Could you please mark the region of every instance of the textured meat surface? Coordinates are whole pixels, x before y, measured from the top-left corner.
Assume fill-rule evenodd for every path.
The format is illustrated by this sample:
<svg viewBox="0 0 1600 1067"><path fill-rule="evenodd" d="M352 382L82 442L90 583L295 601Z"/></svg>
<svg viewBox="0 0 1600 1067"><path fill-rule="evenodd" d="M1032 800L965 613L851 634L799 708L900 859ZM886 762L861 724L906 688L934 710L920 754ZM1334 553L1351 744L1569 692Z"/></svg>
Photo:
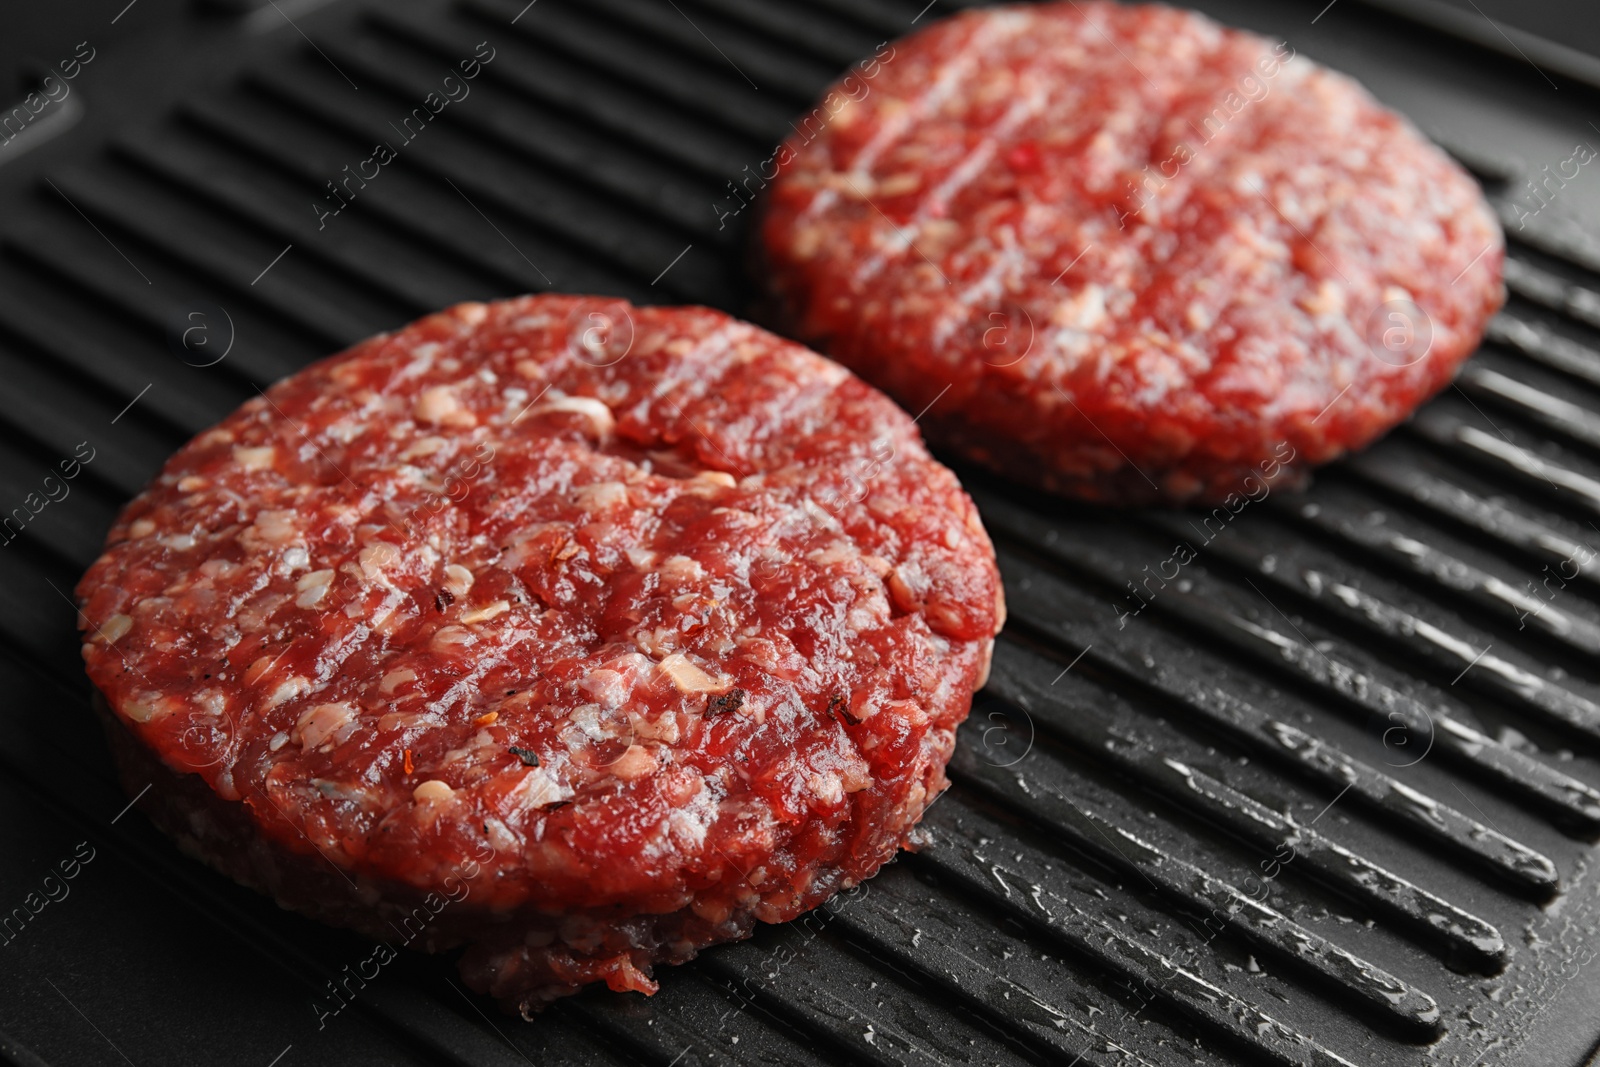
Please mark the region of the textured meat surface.
<svg viewBox="0 0 1600 1067"><path fill-rule="evenodd" d="M761 234L778 316L789 331L832 354L918 412L929 438L1016 478L1077 496L1114 501L1220 499L1254 475L1271 480L1370 442L1449 381L1501 301L1502 236L1475 183L1452 161L1350 79L1293 56L1292 49L1176 9L1083 2L967 11L900 41L877 69L843 80L779 151Z"/></svg>
<svg viewBox="0 0 1600 1067"><path fill-rule="evenodd" d="M992 549L970 502L949 472L928 457L911 419L854 375L799 346L705 308L631 308L617 301L547 296L455 307L307 368L186 445L116 522L103 555L80 582L87 668L108 705L113 742L129 785L159 782L146 809L193 852L289 906L389 939L428 894L446 898L418 945L469 944L463 968L471 983L522 1009L595 980L649 990L648 967L806 910L889 860L939 788L954 732L983 676L1004 609Z"/></svg>

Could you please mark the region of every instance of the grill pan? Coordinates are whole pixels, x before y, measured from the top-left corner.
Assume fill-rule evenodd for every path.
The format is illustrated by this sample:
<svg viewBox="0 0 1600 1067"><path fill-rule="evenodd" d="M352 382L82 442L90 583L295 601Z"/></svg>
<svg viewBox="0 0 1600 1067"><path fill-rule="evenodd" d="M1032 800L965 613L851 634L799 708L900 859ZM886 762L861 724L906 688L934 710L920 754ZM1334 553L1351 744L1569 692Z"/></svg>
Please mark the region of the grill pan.
<svg viewBox="0 0 1600 1067"><path fill-rule="evenodd" d="M0 505L19 506L64 459L93 456L0 550L0 842L0 1062L38 1064L949 1064L1587 1064L1600 1038L1600 896L1593 873L1600 801L1600 224L1579 178L1519 229L1523 175L1565 158L1597 96L1579 61L1546 70L1516 48L1482 49L1421 2L1305 9L1240 0L1201 4L1221 20L1285 37L1303 53L1350 71L1437 136L1483 180L1510 228L1507 307L1456 384L1371 451L1323 470L1304 494L1275 493L1237 513L1103 511L1044 498L961 470L997 542L1012 616L951 767L955 786L927 811L925 846L814 914L663 972L656 998L585 993L524 1024L461 988L450 961L407 954L369 978L369 945L280 910L179 855L115 786L78 658L70 591L118 508L181 442L278 377L351 342L452 302L552 288L749 311L744 249L752 213L732 191L841 69L952 6L883 0L406 0L284 3L216 5L140 34L138 7L124 8L77 83L78 109L0 149ZM320 228L313 205L482 40L496 50L484 74ZM1170 559L1181 541L1200 551L1170 579Z"/></svg>

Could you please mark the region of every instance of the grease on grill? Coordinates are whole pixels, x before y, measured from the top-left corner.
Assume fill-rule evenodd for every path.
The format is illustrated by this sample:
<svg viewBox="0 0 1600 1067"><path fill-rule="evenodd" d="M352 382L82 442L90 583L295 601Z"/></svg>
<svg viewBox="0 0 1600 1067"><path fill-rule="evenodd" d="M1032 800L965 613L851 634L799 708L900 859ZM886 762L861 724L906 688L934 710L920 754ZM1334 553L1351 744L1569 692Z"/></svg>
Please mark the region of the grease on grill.
<svg viewBox="0 0 1600 1067"><path fill-rule="evenodd" d="M706 711L706 716L711 716L738 711L744 704L747 694L743 688L735 688L724 694L708 696Z"/></svg>

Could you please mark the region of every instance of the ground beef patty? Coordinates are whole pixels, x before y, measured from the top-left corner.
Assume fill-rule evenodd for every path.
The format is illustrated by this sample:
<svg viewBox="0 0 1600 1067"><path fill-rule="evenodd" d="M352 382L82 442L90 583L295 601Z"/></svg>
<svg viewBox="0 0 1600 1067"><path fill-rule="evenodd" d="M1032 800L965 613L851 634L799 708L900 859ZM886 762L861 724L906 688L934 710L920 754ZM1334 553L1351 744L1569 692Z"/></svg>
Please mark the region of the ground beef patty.
<svg viewBox="0 0 1600 1067"><path fill-rule="evenodd" d="M282 382L185 446L116 522L103 555L80 582L88 671L105 699L125 784L159 823L193 853L292 908L393 943L438 950L465 943L463 973L471 985L524 1012L600 978L616 989L653 990L649 968L804 912L887 862L944 782L954 732L984 676L1004 608L991 546L972 504L949 472L928 457L910 417L846 370L798 346L707 308L643 308L579 297L541 296L455 307L321 362Z"/></svg>
<svg viewBox="0 0 1600 1067"><path fill-rule="evenodd" d="M964 12L901 41L868 73L845 77L777 153L762 234L778 318L786 329L838 358L918 412L929 439L1020 480L1089 499L1125 502L1217 500L1261 477L1278 478L1371 442L1448 381L1501 301L1502 237L1474 182L1403 119L1381 107L1353 81L1294 56L1291 48L1171 8L1084 1Z"/></svg>

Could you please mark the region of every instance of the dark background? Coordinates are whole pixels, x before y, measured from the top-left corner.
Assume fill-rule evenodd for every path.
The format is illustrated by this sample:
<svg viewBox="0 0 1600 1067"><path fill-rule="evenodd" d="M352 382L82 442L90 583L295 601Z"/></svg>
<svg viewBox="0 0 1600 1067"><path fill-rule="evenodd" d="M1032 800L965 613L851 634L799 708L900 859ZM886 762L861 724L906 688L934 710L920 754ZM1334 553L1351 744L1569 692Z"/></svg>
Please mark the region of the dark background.
<svg viewBox="0 0 1600 1067"><path fill-rule="evenodd" d="M288 25L266 0L137 0L108 32L106 22L127 7L127 0L99 0L8 5L0 35L0 95L8 108L79 41L92 37L97 46L196 14L220 21L238 17L242 13L261 12L264 28L277 29ZM1600 16L1591 0L1397 0L1382 6L1426 16L1428 9L1451 9L1468 16L1484 15L1507 25L1600 57ZM278 8L296 18L334 0L278 0ZM1284 8L1303 8L1314 14L1326 0L1291 0ZM1337 0L1336 5L1360 0Z"/></svg>

